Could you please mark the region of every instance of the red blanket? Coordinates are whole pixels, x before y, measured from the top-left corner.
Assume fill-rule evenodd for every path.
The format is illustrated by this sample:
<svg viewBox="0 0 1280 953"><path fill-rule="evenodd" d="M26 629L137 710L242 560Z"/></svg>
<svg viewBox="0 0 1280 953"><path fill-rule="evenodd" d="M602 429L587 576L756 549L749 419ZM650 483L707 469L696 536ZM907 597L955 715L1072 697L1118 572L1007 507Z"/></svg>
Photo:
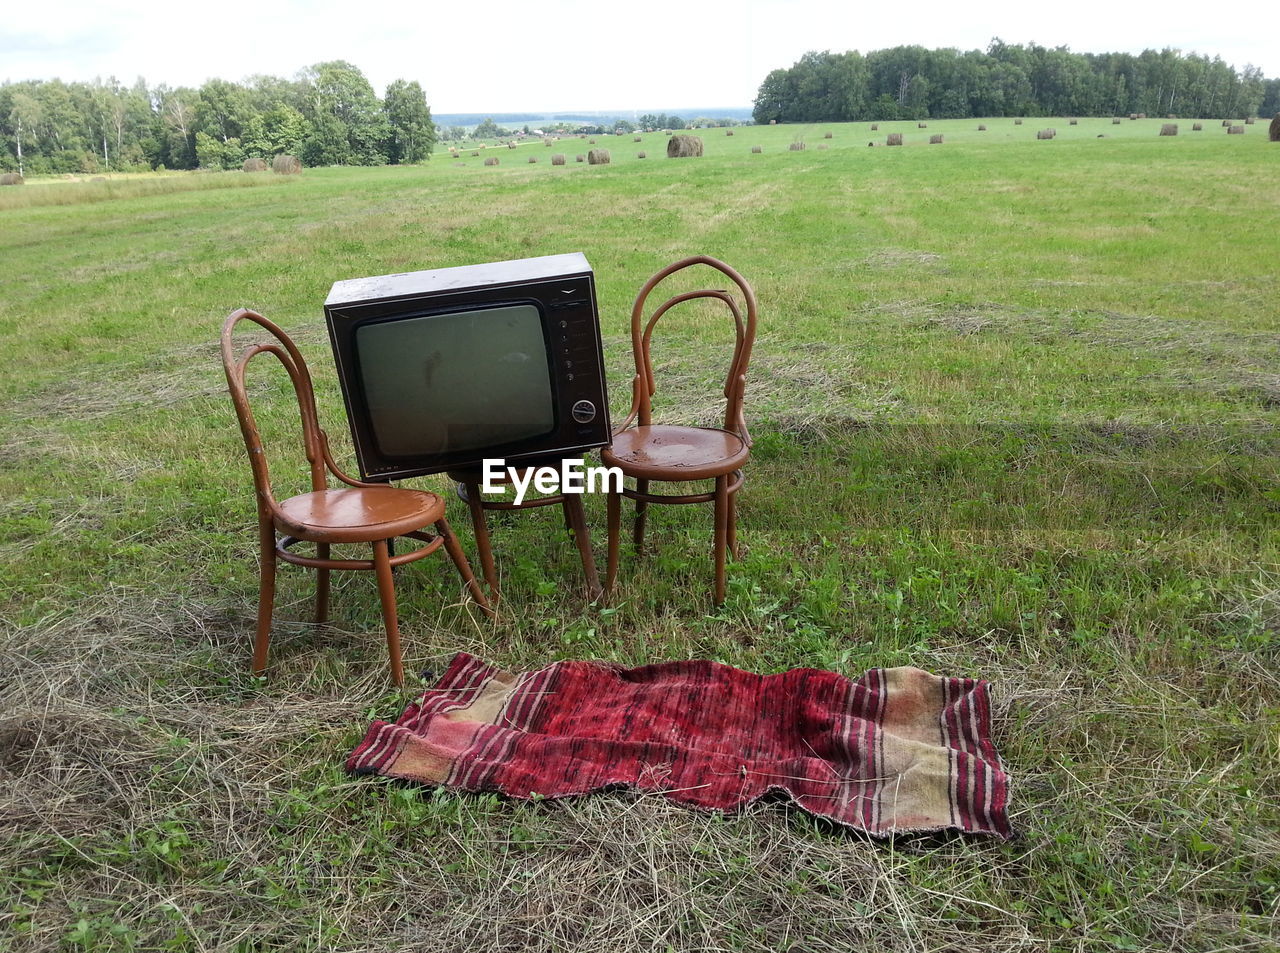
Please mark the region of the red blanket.
<svg viewBox="0 0 1280 953"><path fill-rule="evenodd" d="M708 661L671 662L629 669L603 663L566 661L521 674L505 673L468 654L459 653L437 686L412 703L394 724L376 720L346 762L349 771L444 785L466 791L494 791L518 798L583 794L616 784L662 794L676 802L704 809L729 810L778 790L806 810L873 835L951 829L1011 836L1006 813L1008 779L990 737L987 683L971 679L941 678L914 668L873 669L856 680L826 671L803 668L764 677Z"/></svg>

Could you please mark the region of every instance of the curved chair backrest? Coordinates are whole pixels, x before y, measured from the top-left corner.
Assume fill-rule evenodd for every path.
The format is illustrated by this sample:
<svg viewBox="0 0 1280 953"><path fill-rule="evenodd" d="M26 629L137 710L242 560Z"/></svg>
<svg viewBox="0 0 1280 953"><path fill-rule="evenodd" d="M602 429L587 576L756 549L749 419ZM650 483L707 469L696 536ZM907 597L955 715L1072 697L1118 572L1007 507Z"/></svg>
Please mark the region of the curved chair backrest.
<svg viewBox="0 0 1280 953"><path fill-rule="evenodd" d="M749 447L752 442L742 413L747 371L756 332L758 305L753 289L738 272L726 264L710 256L700 255L679 260L656 273L640 290L631 312L631 334L636 373L633 383L633 401L630 414L616 432L624 430L634 421L643 427L651 424L652 398L656 391L650 351L652 331L658 320L671 308L686 301L702 298L714 298L726 304L735 322L735 346L724 388L726 403L724 429L737 433ZM707 289L678 294L668 299L655 309L646 323L643 319L647 299L656 286L674 273L699 264L710 266L729 278L741 293L746 309L745 319L737 301L728 291Z"/></svg>
<svg viewBox="0 0 1280 953"><path fill-rule="evenodd" d="M292 380L302 422L304 448L310 468L312 491L324 490L327 485L326 466L331 464L326 436L318 424L316 405L309 370L295 344L277 325L255 312L240 308L229 315L223 325L221 336L221 352L228 385L249 456L260 506L274 513L277 509L261 436L248 400L245 382L247 365L257 354L270 353L280 360ZM275 343L258 343L247 346L237 356L232 339L236 324L247 320L261 326L275 338Z"/></svg>

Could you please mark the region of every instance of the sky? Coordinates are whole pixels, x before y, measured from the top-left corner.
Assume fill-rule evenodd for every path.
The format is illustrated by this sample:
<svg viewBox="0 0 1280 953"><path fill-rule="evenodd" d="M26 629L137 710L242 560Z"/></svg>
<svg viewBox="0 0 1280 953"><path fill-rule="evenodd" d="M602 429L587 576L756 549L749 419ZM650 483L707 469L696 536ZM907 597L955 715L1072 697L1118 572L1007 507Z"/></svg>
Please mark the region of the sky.
<svg viewBox="0 0 1280 953"><path fill-rule="evenodd" d="M149 85L196 86L213 77L237 81L256 73L287 77L314 63L343 58L361 69L380 95L395 78L420 82L434 113L597 110L660 111L692 107L749 107L769 71L790 66L807 50L868 51L899 45L984 49L996 35L1008 43L1065 46L1079 53L1170 48L1220 57L1239 69L1252 62L1268 77L1280 76L1280 48L1257 0L1221 0L1211 5L1171 0L1157 6L1104 0L1079 0L1067 7L1016 0L962 4L949 0L862 4L849 0L637 0L620 3L615 0L224 0L208 3L165 3L154 0L29 0L8 5L0 24L0 82L58 78L71 81L113 76L128 85L143 76Z"/></svg>

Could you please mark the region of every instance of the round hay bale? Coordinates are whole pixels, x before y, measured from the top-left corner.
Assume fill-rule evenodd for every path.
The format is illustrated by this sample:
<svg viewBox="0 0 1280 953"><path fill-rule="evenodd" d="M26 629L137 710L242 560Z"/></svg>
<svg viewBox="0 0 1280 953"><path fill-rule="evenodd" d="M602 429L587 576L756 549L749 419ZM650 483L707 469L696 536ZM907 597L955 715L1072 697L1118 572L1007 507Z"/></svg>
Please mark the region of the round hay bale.
<svg viewBox="0 0 1280 953"><path fill-rule="evenodd" d="M537 164L538 160L536 156L530 155L528 159L528 163L533 164Z"/></svg>
<svg viewBox="0 0 1280 953"><path fill-rule="evenodd" d="M824 143L820 143L816 146L818 150L828 150L829 146Z"/></svg>
<svg viewBox="0 0 1280 953"><path fill-rule="evenodd" d="M918 122L918 128L922 129L927 128L927 123L922 122Z"/></svg>
<svg viewBox="0 0 1280 953"><path fill-rule="evenodd" d="M1178 133L1178 125L1175 123L1163 123L1159 132L1158 136L1176 136Z"/></svg>
<svg viewBox="0 0 1280 953"><path fill-rule="evenodd" d="M1228 128L1232 125L1232 121L1224 119L1221 124L1223 128Z"/></svg>
<svg viewBox="0 0 1280 953"><path fill-rule="evenodd" d="M266 171L268 167L266 162L260 158L249 158L244 161L242 168L242 172L262 172Z"/></svg>
<svg viewBox="0 0 1280 953"><path fill-rule="evenodd" d="M1251 125L1255 124L1255 117L1247 117L1244 121L1246 125Z"/></svg>
<svg viewBox="0 0 1280 953"><path fill-rule="evenodd" d="M1233 125L1227 128L1227 133L1233 135L1244 135L1244 125Z"/></svg>
<svg viewBox="0 0 1280 953"><path fill-rule="evenodd" d="M1280 113L1277 113L1270 122L1269 129L1269 141L1274 142L1280 142Z"/></svg>
<svg viewBox="0 0 1280 953"><path fill-rule="evenodd" d="M725 131L725 135L729 137L734 136L734 131L731 129L726 129Z"/></svg>
<svg viewBox="0 0 1280 953"><path fill-rule="evenodd" d="M633 138L633 142L638 143L642 141L642 137L640 136L634 136Z"/></svg>
<svg viewBox="0 0 1280 953"><path fill-rule="evenodd" d="M1147 119L1147 114L1140 112L1137 115L1137 119L1142 120Z"/></svg>
<svg viewBox="0 0 1280 953"><path fill-rule="evenodd" d="M772 118L769 122L770 125L775 125L777 124L777 120Z"/></svg>
<svg viewBox="0 0 1280 953"><path fill-rule="evenodd" d="M762 146L756 145L751 147L751 154L762 154Z"/></svg>
<svg viewBox="0 0 1280 953"><path fill-rule="evenodd" d="M575 162L581 163L585 161L585 156L580 154L575 156Z"/></svg>
<svg viewBox="0 0 1280 953"><path fill-rule="evenodd" d="M550 138L546 138L544 141L544 147L552 147L554 141Z"/></svg>
<svg viewBox="0 0 1280 953"><path fill-rule="evenodd" d="M588 164L593 165L598 165L609 164L611 160L609 151L607 149L597 148L589 150L587 157Z"/></svg>
<svg viewBox="0 0 1280 953"><path fill-rule="evenodd" d="M1049 140L1054 138L1056 134L1055 130L1051 128L1047 129L1039 130L1036 137L1039 140Z"/></svg>
<svg viewBox="0 0 1280 953"><path fill-rule="evenodd" d="M563 154L553 154L551 158L551 164L554 166L562 166L566 164L566 156Z"/></svg>
<svg viewBox="0 0 1280 953"><path fill-rule="evenodd" d="M699 157L703 155L703 142L701 138L696 136L683 134L672 136L667 145L667 154L668 158L683 157Z"/></svg>
<svg viewBox="0 0 1280 953"><path fill-rule="evenodd" d="M1078 125L1078 118L1070 118L1069 121L1069 125L1074 126Z"/></svg>
<svg viewBox="0 0 1280 953"><path fill-rule="evenodd" d="M872 123L870 127L870 131L879 131L879 123Z"/></svg>
<svg viewBox="0 0 1280 953"><path fill-rule="evenodd" d="M1128 118L1132 121L1137 119L1139 118L1137 113L1131 113Z"/></svg>
<svg viewBox="0 0 1280 953"><path fill-rule="evenodd" d="M903 134L899 133L889 133L887 137L886 144L888 146L903 146Z"/></svg>
<svg viewBox="0 0 1280 953"><path fill-rule="evenodd" d="M480 152L478 151L474 151L471 153L471 157L478 157L480 156Z"/></svg>
<svg viewBox="0 0 1280 953"><path fill-rule="evenodd" d="M793 141L789 146L789 151L802 151L806 149L806 144L802 141Z"/></svg>
<svg viewBox="0 0 1280 953"><path fill-rule="evenodd" d="M21 185L25 184L23 176L15 172L0 173L0 186Z"/></svg>
<svg viewBox="0 0 1280 953"><path fill-rule="evenodd" d="M943 134L932 134L929 139L930 144L943 144Z"/></svg>
<svg viewBox="0 0 1280 953"><path fill-rule="evenodd" d="M510 142L512 143L508 143L508 147L511 151L517 148L517 144L514 142Z"/></svg>
<svg viewBox="0 0 1280 953"><path fill-rule="evenodd" d="M499 166L499 159L496 157L486 157L483 162L484 166L488 167L493 166Z"/></svg>
<svg viewBox="0 0 1280 953"><path fill-rule="evenodd" d="M1113 117L1111 121L1113 125L1114 124L1121 124L1122 121L1120 117Z"/></svg>
<svg viewBox="0 0 1280 953"><path fill-rule="evenodd" d="M272 161L272 171L277 174L299 174L302 169L301 161L295 156L282 154L274 157Z"/></svg>
<svg viewBox="0 0 1280 953"><path fill-rule="evenodd" d="M1202 123L1196 122L1198 123L1193 123L1192 131L1202 131L1203 127Z"/></svg>
<svg viewBox="0 0 1280 953"><path fill-rule="evenodd" d="M1176 119L1178 117L1174 114L1170 113L1171 114L1167 114L1166 118L1170 120Z"/></svg>
<svg viewBox="0 0 1280 953"><path fill-rule="evenodd" d="M637 159L643 159L647 158L647 154L644 150L637 153Z"/></svg>
<svg viewBox="0 0 1280 953"><path fill-rule="evenodd" d="M1014 120L1014 124L1017 125L1022 125L1024 121L1020 118L1015 118Z"/></svg>
<svg viewBox="0 0 1280 953"><path fill-rule="evenodd" d="M980 131L987 131L987 126L984 124L979 124L977 128L979 132Z"/></svg>
<svg viewBox="0 0 1280 953"><path fill-rule="evenodd" d="M589 144L591 145L595 145L596 143L596 139L592 138L593 139L589 139Z"/></svg>
<svg viewBox="0 0 1280 953"><path fill-rule="evenodd" d="M829 132L825 132L823 138L826 139L830 139L834 138L832 133L828 131Z"/></svg>

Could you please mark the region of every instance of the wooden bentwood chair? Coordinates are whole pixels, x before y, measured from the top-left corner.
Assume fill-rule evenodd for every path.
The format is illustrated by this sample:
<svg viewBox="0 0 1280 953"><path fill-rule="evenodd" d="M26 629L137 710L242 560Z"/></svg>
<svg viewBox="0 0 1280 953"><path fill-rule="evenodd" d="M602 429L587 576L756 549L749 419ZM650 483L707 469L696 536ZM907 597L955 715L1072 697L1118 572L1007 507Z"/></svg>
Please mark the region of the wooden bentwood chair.
<svg viewBox="0 0 1280 953"><path fill-rule="evenodd" d="M608 496L608 564L605 589L610 592L616 580L619 558L621 496L637 501L633 538L638 552L642 550L646 510L649 503L684 504L714 502L714 531L715 603L722 603L725 596L725 564L727 551L737 556L736 521L736 495L744 481L742 468L749 458L751 439L743 414L746 373L756 332L757 302L753 289L739 273L719 260L703 255L679 260L658 272L641 288L631 313L631 333L636 372L633 381L633 402L628 418L614 432L612 446L601 451L602 461L635 480L635 490L627 488ZM652 398L656 390L649 343L655 323L673 306L698 298L714 298L726 304L734 320L736 333L733 355L724 388L726 404L723 428L654 425L651 418ZM672 274L698 264L710 266L734 282L745 304L745 321L737 299L729 291L705 289L675 295L657 307L643 324L647 299L656 286ZM713 491L679 495L649 493L650 481L685 482L714 479Z"/></svg>
<svg viewBox="0 0 1280 953"><path fill-rule="evenodd" d="M261 674L266 665L274 599L276 559L318 570L316 622L328 621L329 570L372 570L376 575L394 683L404 684L392 568L419 559L444 546L475 601L489 616L493 614L445 517L445 501L434 493L362 482L349 477L333 462L326 432L319 427L314 394L308 369L294 342L277 326L257 313L242 308L229 314L221 333L221 351L228 384L252 466L258 504L261 557L261 585L252 671ZM277 502L274 494L260 434L246 396L245 375L249 360L261 353L272 353L285 367L293 383L301 417L304 447L310 470L312 491ZM252 321L268 331L277 342L249 345L237 357L232 340L235 326L243 320ZM370 543L373 559L330 559L331 544ZM421 548L391 556L390 542L400 536L426 543ZM303 541L315 544L315 557L292 553L290 548ZM327 471L347 487L328 489ZM435 534L422 532L434 524Z"/></svg>

